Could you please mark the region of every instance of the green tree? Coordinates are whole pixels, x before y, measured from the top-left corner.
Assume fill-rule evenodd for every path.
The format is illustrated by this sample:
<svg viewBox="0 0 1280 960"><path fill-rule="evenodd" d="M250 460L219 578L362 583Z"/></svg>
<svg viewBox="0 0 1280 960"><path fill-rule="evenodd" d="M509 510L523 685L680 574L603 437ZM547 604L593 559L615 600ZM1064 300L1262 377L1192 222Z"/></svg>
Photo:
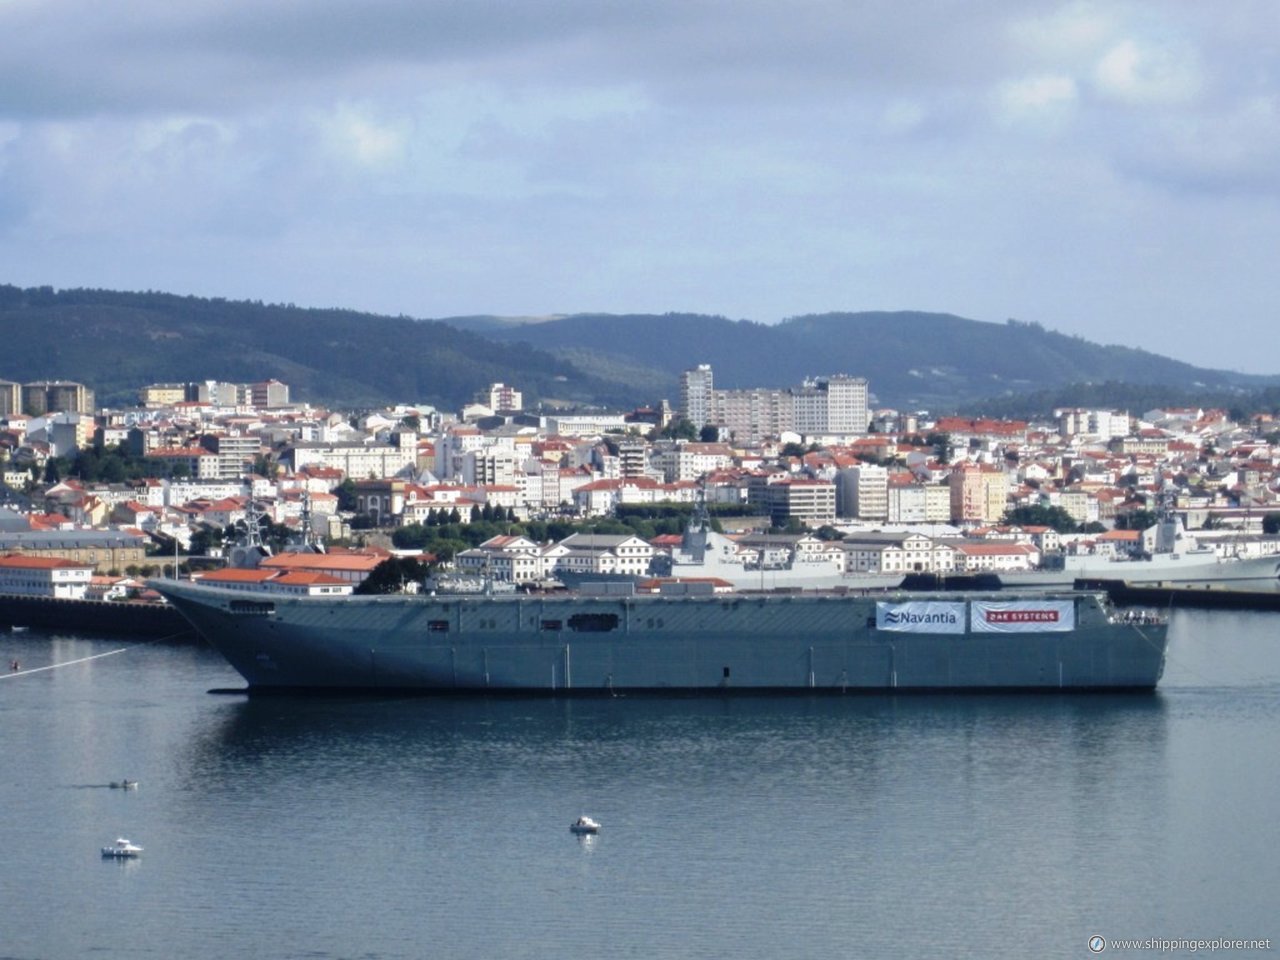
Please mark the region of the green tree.
<svg viewBox="0 0 1280 960"><path fill-rule="evenodd" d="M386 594L403 592L407 584L412 583L420 584L430 572L430 566L412 557L391 557L378 564L353 592L357 594Z"/></svg>
<svg viewBox="0 0 1280 960"><path fill-rule="evenodd" d="M340 511L349 512L355 512L357 508L357 491L355 483L351 478L345 478L334 491L338 499L337 506Z"/></svg>
<svg viewBox="0 0 1280 960"><path fill-rule="evenodd" d="M1262 519L1262 524L1263 532L1270 535L1280 533L1280 513L1272 512L1264 515Z"/></svg>
<svg viewBox="0 0 1280 960"><path fill-rule="evenodd" d="M954 455L954 447L951 436L946 432L929 432L925 438L926 444L932 447L937 458L942 463L949 463Z"/></svg>
<svg viewBox="0 0 1280 960"><path fill-rule="evenodd" d="M1145 530L1156 524L1158 517L1154 512L1146 509L1138 509L1116 515L1115 524L1117 529L1134 530Z"/></svg>
<svg viewBox="0 0 1280 960"><path fill-rule="evenodd" d="M1040 505L1018 507L1008 511L1002 520L1005 524L1021 526L1048 526L1061 533L1077 532L1078 524L1064 508Z"/></svg>
<svg viewBox="0 0 1280 960"><path fill-rule="evenodd" d="M674 439L697 440L699 435L698 429L686 418L680 417L671 421L660 431L659 436L668 439Z"/></svg>
<svg viewBox="0 0 1280 960"><path fill-rule="evenodd" d="M709 424L702 427L699 433L699 441L708 443L717 442L719 439L719 427Z"/></svg>

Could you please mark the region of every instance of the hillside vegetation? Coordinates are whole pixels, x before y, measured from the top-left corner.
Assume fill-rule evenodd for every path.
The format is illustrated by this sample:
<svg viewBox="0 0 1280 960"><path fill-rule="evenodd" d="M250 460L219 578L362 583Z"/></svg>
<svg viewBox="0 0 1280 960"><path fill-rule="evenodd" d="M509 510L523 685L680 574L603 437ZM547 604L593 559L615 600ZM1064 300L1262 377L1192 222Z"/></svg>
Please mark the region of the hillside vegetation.
<svg viewBox="0 0 1280 960"><path fill-rule="evenodd" d="M212 379L247 382L275 377L289 384L296 399L355 408L415 401L455 410L493 382L511 383L524 392L527 405L627 408L665 398L678 403L680 372L698 363L712 363L717 387L789 387L815 375L842 373L867 377L878 406L1025 416L1070 404L1130 407L1133 403L1241 405L1274 403L1280 379L1197 368L1144 350L1100 345L1017 321L995 324L931 313L836 313L795 317L774 325L694 314L632 315L585 314L532 318L470 317L433 320L165 294L0 286L0 380L69 379L95 388L100 405L131 406L142 384Z"/></svg>

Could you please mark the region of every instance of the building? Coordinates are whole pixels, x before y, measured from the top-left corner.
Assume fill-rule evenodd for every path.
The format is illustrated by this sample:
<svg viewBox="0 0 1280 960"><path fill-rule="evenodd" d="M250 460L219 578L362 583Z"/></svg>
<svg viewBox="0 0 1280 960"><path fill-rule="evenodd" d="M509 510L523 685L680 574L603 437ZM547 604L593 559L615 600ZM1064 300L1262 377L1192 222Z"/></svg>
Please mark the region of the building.
<svg viewBox="0 0 1280 960"><path fill-rule="evenodd" d="M4 418L22 413L22 385L16 382L0 379L0 418Z"/></svg>
<svg viewBox="0 0 1280 960"><path fill-rule="evenodd" d="M251 406L257 409L266 409L286 407L290 404L290 394L288 385L273 378L248 385L248 394Z"/></svg>
<svg viewBox="0 0 1280 960"><path fill-rule="evenodd" d="M229 590L295 596L345 596L352 594L353 586L351 582L320 572L299 570L226 568L203 574L200 578L201 583Z"/></svg>
<svg viewBox="0 0 1280 960"><path fill-rule="evenodd" d="M343 442L297 442L286 448L280 459L295 472L312 465L340 469L347 478L378 478L395 476L407 467L417 467L416 435L399 433L395 444L367 443L357 441Z"/></svg>
<svg viewBox="0 0 1280 960"><path fill-rule="evenodd" d="M140 390L139 395L140 404L146 409L158 409L174 406L187 400L187 385L183 383L161 383L147 385Z"/></svg>
<svg viewBox="0 0 1280 960"><path fill-rule="evenodd" d="M887 469L878 465L862 464L858 466L838 470L836 477L837 501L837 516L867 520L887 520L889 516L889 474Z"/></svg>
<svg viewBox="0 0 1280 960"><path fill-rule="evenodd" d="M74 530L26 530L0 533L0 553L16 553L28 557L59 558L90 566L98 573L124 570L128 567L144 564L148 560L145 549L146 539L142 534L122 531Z"/></svg>
<svg viewBox="0 0 1280 960"><path fill-rule="evenodd" d="M955 547L958 557L957 568L960 572L972 574L1008 571L1024 571L1039 566L1040 552L1031 544L1013 543L958 541Z"/></svg>
<svg viewBox="0 0 1280 960"><path fill-rule="evenodd" d="M1006 476L1002 470L992 465L966 463L958 465L953 469L949 480L952 522L961 524L994 523L1002 519L1006 510L1008 486Z"/></svg>
<svg viewBox="0 0 1280 960"><path fill-rule="evenodd" d="M220 480L229 480L242 477L252 471L254 463L262 450L260 438L255 434L244 434L235 431L227 433L206 434L200 438L200 446L217 457L216 478Z"/></svg>
<svg viewBox="0 0 1280 960"><path fill-rule="evenodd" d="M795 431L806 436L847 435L866 434L870 421L868 398L868 381L864 378L837 375L806 380L801 387L792 391Z"/></svg>
<svg viewBox="0 0 1280 960"><path fill-rule="evenodd" d="M523 399L522 392L508 385L500 383L495 383L490 385L486 396L482 400L489 409L495 413L514 412L523 410Z"/></svg>
<svg viewBox="0 0 1280 960"><path fill-rule="evenodd" d="M957 554L953 542L938 540L920 534L902 533L865 532L847 535L840 544L846 555L846 568L849 572L893 574L924 573L947 574L956 570Z"/></svg>
<svg viewBox="0 0 1280 960"><path fill-rule="evenodd" d="M887 491L887 522L897 524L926 523L949 523L951 515L950 492L948 486L936 483L927 484L913 481L897 482L891 476Z"/></svg>
<svg viewBox="0 0 1280 960"><path fill-rule="evenodd" d="M735 390L716 390L713 396L713 421L738 443L756 443L795 430L795 404L789 391L779 389L756 388Z"/></svg>
<svg viewBox="0 0 1280 960"><path fill-rule="evenodd" d="M654 554L653 546L641 538L631 535L573 534L543 552L553 576L602 574L632 576L648 575Z"/></svg>
<svg viewBox="0 0 1280 960"><path fill-rule="evenodd" d="M94 419L90 416L76 413L60 413L49 418L47 429L51 455L55 456L73 458L77 451L89 447L95 427Z"/></svg>
<svg viewBox="0 0 1280 960"><path fill-rule="evenodd" d="M544 560L541 547L533 541L521 536L498 536L484 542L478 546L456 554L454 560L456 569L462 573L482 575L499 582L532 583L544 579Z"/></svg>
<svg viewBox="0 0 1280 960"><path fill-rule="evenodd" d="M22 404L25 412L32 416L39 416L52 413L80 413L92 415L94 411L95 401L94 391L78 383L67 381L43 381L25 384L22 388Z"/></svg>
<svg viewBox="0 0 1280 960"><path fill-rule="evenodd" d="M710 364L702 364L683 372L681 379L681 415L699 429L713 422L713 373Z"/></svg>
<svg viewBox="0 0 1280 960"><path fill-rule="evenodd" d="M770 518L770 522L776 526L785 526L793 520L809 526L819 526L833 522L836 515L836 488L833 482L813 479L787 478L775 480L765 477L753 477L748 486L748 504Z"/></svg>
<svg viewBox="0 0 1280 960"><path fill-rule="evenodd" d="M335 551L330 553L288 552L264 559L259 565L259 569L277 572L300 572L326 575L340 582L355 586L364 581L376 567L391 555L385 551L369 549L360 551Z"/></svg>
<svg viewBox="0 0 1280 960"><path fill-rule="evenodd" d="M62 558L24 555L0 555L0 594L47 597L67 599L85 599L93 572L93 566Z"/></svg>

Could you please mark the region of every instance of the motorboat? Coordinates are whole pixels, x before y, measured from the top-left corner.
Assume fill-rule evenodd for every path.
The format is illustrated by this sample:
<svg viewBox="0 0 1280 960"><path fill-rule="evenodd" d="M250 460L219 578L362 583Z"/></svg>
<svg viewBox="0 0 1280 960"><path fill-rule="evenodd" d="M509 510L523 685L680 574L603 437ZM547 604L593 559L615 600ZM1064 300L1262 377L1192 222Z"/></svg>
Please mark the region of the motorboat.
<svg viewBox="0 0 1280 960"><path fill-rule="evenodd" d="M114 844L102 848L102 858L128 859L137 858L144 849L123 838L118 838Z"/></svg>
<svg viewBox="0 0 1280 960"><path fill-rule="evenodd" d="M139 781L126 779L121 781L113 781L108 785L113 789L136 789L139 785Z"/></svg>
<svg viewBox="0 0 1280 960"><path fill-rule="evenodd" d="M594 835L599 833L600 828L600 824L589 817L585 816L580 816L574 823L570 825L570 831L579 835Z"/></svg>

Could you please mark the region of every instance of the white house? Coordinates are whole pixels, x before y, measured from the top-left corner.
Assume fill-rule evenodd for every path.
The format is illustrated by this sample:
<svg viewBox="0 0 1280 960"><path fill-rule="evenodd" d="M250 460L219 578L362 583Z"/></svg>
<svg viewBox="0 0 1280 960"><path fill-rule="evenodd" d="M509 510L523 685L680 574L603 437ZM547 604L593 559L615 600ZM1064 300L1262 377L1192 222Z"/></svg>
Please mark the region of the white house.
<svg viewBox="0 0 1280 960"><path fill-rule="evenodd" d="M63 558L8 555L0 557L0 594L10 594L71 599L85 599L93 573L93 565L77 563Z"/></svg>

